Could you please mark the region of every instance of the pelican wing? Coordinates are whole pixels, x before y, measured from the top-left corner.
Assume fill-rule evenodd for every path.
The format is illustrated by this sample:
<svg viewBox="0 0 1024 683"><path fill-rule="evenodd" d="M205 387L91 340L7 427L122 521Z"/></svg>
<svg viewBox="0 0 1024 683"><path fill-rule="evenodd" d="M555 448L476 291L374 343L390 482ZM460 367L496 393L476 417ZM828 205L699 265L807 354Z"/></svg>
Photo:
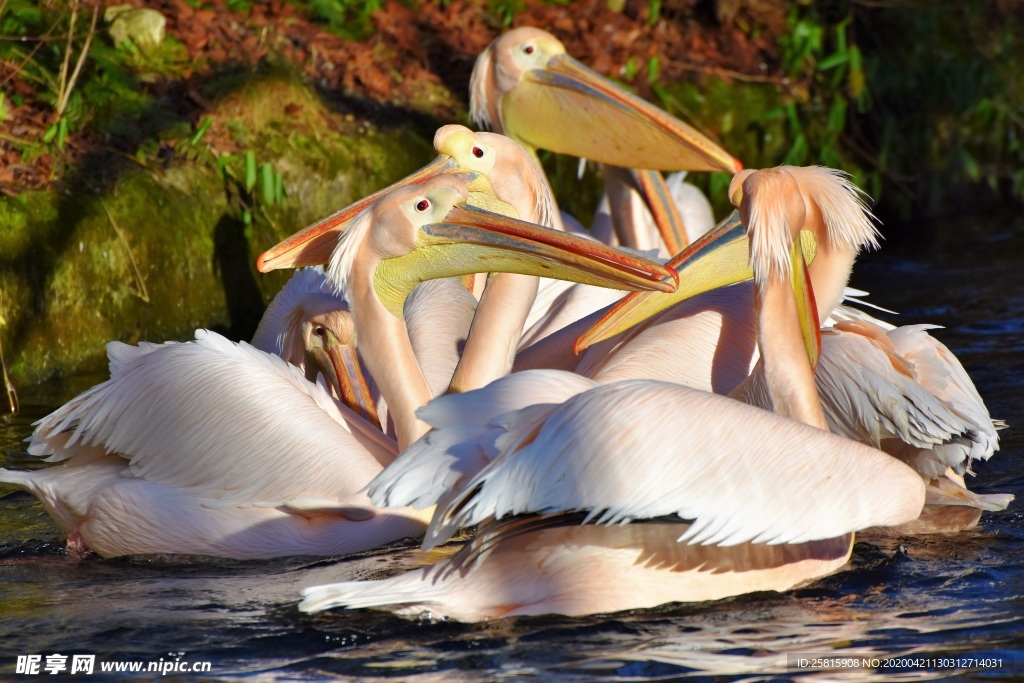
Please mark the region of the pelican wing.
<svg viewBox="0 0 1024 683"><path fill-rule="evenodd" d="M572 373L548 370L537 370L513 374L476 391L439 397L417 411L417 416L435 428L407 449L370 484L369 493L375 504L381 507L428 507L460 493L465 482L499 455L494 442L506 431L501 425L492 423L498 416L536 404L558 404L579 393L594 387L596 383Z"/></svg>
<svg viewBox="0 0 1024 683"><path fill-rule="evenodd" d="M195 342L132 346L115 343L108 345L112 374L111 379L87 391L39 422L28 449L35 455L50 455L50 461L62 461L99 446L126 459L127 475L166 485L209 499L209 506L250 505L275 507L310 496L336 501L337 507L370 507L367 497L357 494L361 485L373 477L394 456L385 445L350 431L339 407L322 386L308 382L296 368L245 343L235 344L212 332L198 330Z"/></svg>
<svg viewBox="0 0 1024 683"><path fill-rule="evenodd" d="M506 432L494 442L503 453L465 484L463 492L437 511L430 527L449 529L522 513L588 512L589 522L618 523L673 514L693 522L680 541L728 546L747 541L770 544L803 542L834 537L871 526L895 525L917 518L924 502L924 485L919 476L901 462L874 449L729 399L672 384L648 381L627 381L592 389L540 414L532 409L498 417Z"/></svg>
<svg viewBox="0 0 1024 683"><path fill-rule="evenodd" d="M967 423L976 435L969 457L973 459L988 459L998 448L998 433L989 412L970 377L954 354L943 344L927 332L938 326L920 325L899 326L886 334L898 352L913 363L920 383Z"/></svg>
<svg viewBox="0 0 1024 683"><path fill-rule="evenodd" d="M949 465L962 472L972 457L988 457L997 441L991 420L974 419L969 410L957 412L942 397L942 392L965 394L965 386L952 380L947 389L934 393L921 380L932 375L949 375L948 371L914 361L900 353L891 340L892 333L861 321L838 323L837 328L822 335L822 353L816 372L816 381L827 421L831 431L880 448L887 440L894 439L924 452L925 459L916 458L915 468L928 477L940 476ZM896 337L909 338L911 332ZM984 407L978 397L976 406Z"/></svg>

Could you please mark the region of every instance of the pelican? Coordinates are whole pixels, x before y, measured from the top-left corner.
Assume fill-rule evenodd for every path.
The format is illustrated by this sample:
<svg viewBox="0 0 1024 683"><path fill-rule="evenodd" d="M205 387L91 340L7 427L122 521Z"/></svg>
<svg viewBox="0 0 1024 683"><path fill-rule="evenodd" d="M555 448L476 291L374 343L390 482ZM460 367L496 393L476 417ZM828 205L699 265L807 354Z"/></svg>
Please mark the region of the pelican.
<svg viewBox="0 0 1024 683"><path fill-rule="evenodd" d="M333 555L360 551L423 532L427 516L414 510L378 511L360 489L395 458L396 444L332 396L325 385L308 381L318 367L308 359L314 350L332 358L339 370L350 351L352 323L342 301L325 289L325 274L310 269L295 276L269 306L253 344L234 343L211 331L198 330L193 342L127 345L112 341L107 347L112 376L37 423L28 451L60 464L28 473L0 469L0 481L26 487L69 535L69 549L79 553L89 549L104 557L158 553L196 554L237 558L262 558L293 555Z"/></svg>
<svg viewBox="0 0 1024 683"><path fill-rule="evenodd" d="M324 271L320 266L299 269L269 304L250 342L253 347L263 352L276 355L300 369L308 381L316 383L318 375L324 373L335 396L377 428L381 425L378 406L379 397L374 397L374 387L367 381L355 348L355 331L347 303L329 288ZM329 347L335 353L327 353Z"/></svg>
<svg viewBox="0 0 1024 683"><path fill-rule="evenodd" d="M379 581L343 583L304 589L300 609L311 612L336 607L381 607L403 614L428 614L467 621L550 612L575 615L650 607L670 601L705 601L760 590L784 590L839 569L849 559L854 532L872 526L902 524L917 517L924 502L924 483L910 468L880 451L826 432L811 372L818 353L816 309L798 238L786 245L787 269L777 273L772 257L751 240L761 347L775 409L792 419L681 385L651 381L627 381L602 386L570 372L536 371L515 374L474 392L437 398L419 413L436 429L408 450L371 487L371 497L381 504L438 505L423 545L426 549L449 538L460 526L487 524L458 554L435 565ZM802 215L803 203L789 207Z"/></svg>
<svg viewBox="0 0 1024 683"><path fill-rule="evenodd" d="M549 272L558 266L575 277L594 283L667 289L665 268L602 246L489 214L458 213L453 206L468 199L469 188L459 178L442 177L386 194L358 217L333 254L328 276L350 302L352 322L360 334L366 365L371 368L394 424L397 445L334 402L322 386L309 383L298 368L245 344L235 344L202 330L194 343L132 346L110 345L112 378L70 402L39 425L29 451L68 463L37 473L3 472L5 481L30 487L66 529L102 555L160 552L197 553L241 557L352 552L413 534L422 529L424 513L379 513L359 490L421 431L413 410L433 397L401 315L409 293L422 281L471 272L479 259L527 272ZM353 522L366 532L338 533L323 519ZM351 335L338 328L329 337L347 340ZM293 349L284 336L277 342L280 348Z"/></svg>
<svg viewBox="0 0 1024 683"><path fill-rule="evenodd" d="M735 173L742 168L737 160L696 130L597 74L569 56L561 42L551 34L536 28L524 27L512 30L498 37L477 59L471 78L470 116L478 125L509 136L530 150L545 149L617 166L664 170L721 170Z"/></svg>
<svg viewBox="0 0 1024 683"><path fill-rule="evenodd" d="M501 299L502 304L494 308L491 316L478 313L473 326L492 332L486 337L488 346L504 346L504 353L493 356L502 358L503 371L480 377L474 386L481 386L507 372L512 352L524 349L572 322L617 301L622 294L606 288L547 278L537 281L502 273L493 279L485 296ZM440 167L452 167L481 174L487 178L496 197L511 206L521 218L554 229L555 201L540 168L521 146L506 136L484 132L473 132L463 126L447 124L435 133L434 145L439 154ZM716 252L721 243L715 235L688 251L677 263L677 268L687 276L682 297L691 297L701 292L731 282L713 272L720 257ZM724 238L736 237L738 225L726 224ZM527 295L527 290L538 291L536 302ZM456 382L457 390L464 390L468 383ZM517 348L509 348L509 343L518 338ZM524 321L524 309L533 302ZM710 228L705 217L703 229Z"/></svg>
<svg viewBox="0 0 1024 683"><path fill-rule="evenodd" d="M604 178L615 230L621 245L639 249L647 248L649 239L635 215L637 191L644 198L662 235L655 248L663 244L668 256L678 253L687 243L687 229L658 170L700 170L736 172L743 166L714 142L691 127L609 81L570 57L559 40L542 29L522 26L498 37L480 54L474 66L470 86L470 116L477 125L510 136L534 154L538 148L590 159L606 165ZM633 171L628 168L657 169Z"/></svg>
<svg viewBox="0 0 1024 683"><path fill-rule="evenodd" d="M785 232L785 216L775 209L783 206L779 177L787 178L789 191L799 193L805 208L800 228L801 241L813 259L808 269L816 297L818 317L823 320L835 312L839 318L822 333L822 350L815 377L827 424L833 432L881 449L911 464L929 484L929 505L923 518L904 530L916 532L956 530L976 525L982 510L1004 509L1013 497L1001 494L979 496L967 490L962 477L974 460L986 460L999 447L996 427L968 375L952 353L921 326L892 328L861 314L852 319L838 306L859 249L877 244L877 232L856 188L840 172L819 167L782 167L757 171L747 169L735 176L729 192L745 223L762 224L768 229L751 231L765 242L761 250L775 249L775 270L785 267L784 241L771 243ZM579 370L600 379L618 379L624 373L661 371L670 360L659 366L644 362L669 334L692 355L701 351L712 363L673 371L678 380L693 386L727 376L728 382L714 389L762 407L770 407L761 370L749 373L742 385L730 386L755 359L746 321L731 312L744 304L748 289L740 287L673 305L671 294L662 299L629 296L579 340L581 348L620 332L642 318L656 316L618 339L611 354L604 348L580 363ZM692 334L691 329L711 318L721 322L703 334ZM731 295L723 314L702 307ZM725 345L726 326L735 328Z"/></svg>

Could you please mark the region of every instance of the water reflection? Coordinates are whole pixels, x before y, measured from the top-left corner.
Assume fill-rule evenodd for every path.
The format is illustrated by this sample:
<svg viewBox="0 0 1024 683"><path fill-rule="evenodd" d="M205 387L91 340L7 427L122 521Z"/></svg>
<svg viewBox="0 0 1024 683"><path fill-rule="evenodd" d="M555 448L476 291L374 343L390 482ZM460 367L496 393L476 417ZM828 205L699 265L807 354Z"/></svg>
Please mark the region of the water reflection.
<svg viewBox="0 0 1024 683"><path fill-rule="evenodd" d="M950 677L955 670L916 667L884 671L793 668L794 659L804 655L975 657L999 659L1003 663L962 677L1019 681L1024 675L1024 470L1018 463L1024 447L1024 409L1019 398L1024 381L1024 277L1014 250L1002 243L966 264L954 257L880 254L858 266L853 285L872 291L871 301L902 312L900 322L930 321L947 327L935 333L957 353L987 400L993 415L1009 422L999 454L979 467L971 487L983 493L1008 491L1019 497L1007 512L985 514L981 528L951 537L885 538L860 536L850 570L789 594L759 594L710 604L669 606L654 610L585 618L531 617L473 625L408 620L373 612L342 612L313 616L300 614L295 607L301 587L343 580L380 577L431 561L410 542L343 560L287 559L245 562L190 558L73 559L64 555L59 531L30 495L0 487L0 676L13 674L16 654L96 653L99 660L132 659L153 661L170 656L215 663L208 680L250 680L542 681L765 680L794 677L809 680L924 680ZM96 380L89 378L69 387L45 387L49 395L23 390L24 413L0 419L0 465L21 468L41 465L23 451L33 421ZM927 290L944 281L938 305Z"/></svg>

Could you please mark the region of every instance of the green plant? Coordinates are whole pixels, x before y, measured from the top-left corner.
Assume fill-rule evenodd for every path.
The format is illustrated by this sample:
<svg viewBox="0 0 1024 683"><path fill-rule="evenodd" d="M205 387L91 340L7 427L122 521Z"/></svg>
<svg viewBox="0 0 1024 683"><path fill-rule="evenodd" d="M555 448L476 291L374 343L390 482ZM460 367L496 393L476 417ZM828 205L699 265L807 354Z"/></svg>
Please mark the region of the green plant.
<svg viewBox="0 0 1024 683"><path fill-rule="evenodd" d="M828 14L818 5L794 5L786 15L790 30L778 39L779 57L787 80L788 94L783 103L763 113L759 119L766 124L777 122L785 132L788 143L778 158L770 159L770 163L796 165L820 164L845 170L857 176L859 184L870 183L875 195L882 192L878 177L866 178L847 141L853 113L867 108L869 101L861 51L854 38L854 17L852 7L846 3L830 3Z"/></svg>
<svg viewBox="0 0 1024 683"><path fill-rule="evenodd" d="M46 144L54 143L62 150L71 127L67 115L75 102L76 87L88 57L95 33L100 9L99 3L92 7L90 20L83 32L79 19L81 6L79 0L70 0L65 7L47 11L18 0L0 6L0 30L9 40L0 42L0 60L16 63L14 73L42 88L41 99L50 103L53 109L52 122L42 138ZM35 46L27 52L14 42L14 38Z"/></svg>
<svg viewBox="0 0 1024 683"><path fill-rule="evenodd" d="M311 0L308 4L308 10L311 17L315 20L324 22L331 30L346 38L356 40L364 39L373 33L374 28L371 18L373 13L381 9L384 0Z"/></svg>
<svg viewBox="0 0 1024 683"><path fill-rule="evenodd" d="M788 15L790 30L779 40L780 58L791 87L790 103L765 114L767 120L784 120L792 142L784 163L820 163L860 172L858 182L877 199L884 197L890 209L907 218L924 211L936 211L976 184L1024 200L1024 95L1021 72L1013 67L1024 55L1024 45L1020 38L1024 22L1013 9L944 0L931 3L894 3L878 8L846 1L793 5Z"/></svg>
<svg viewBox="0 0 1024 683"><path fill-rule="evenodd" d="M525 10L525 4L524 0L489 0L488 5L490 12L498 16L502 27L507 27L511 25L516 15Z"/></svg>
<svg viewBox="0 0 1024 683"><path fill-rule="evenodd" d="M285 191L282 174L268 162L258 163L254 150L247 150L240 156L227 154L216 157L217 170L223 180L229 188L229 194L235 195L241 211L241 220L247 226L252 224L255 212L259 212L270 223L267 208L281 205L284 201ZM260 191L255 193L258 183Z"/></svg>
<svg viewBox="0 0 1024 683"><path fill-rule="evenodd" d="M648 14L647 19L650 26L657 24L661 17L661 11L663 3L662 0L648 0Z"/></svg>

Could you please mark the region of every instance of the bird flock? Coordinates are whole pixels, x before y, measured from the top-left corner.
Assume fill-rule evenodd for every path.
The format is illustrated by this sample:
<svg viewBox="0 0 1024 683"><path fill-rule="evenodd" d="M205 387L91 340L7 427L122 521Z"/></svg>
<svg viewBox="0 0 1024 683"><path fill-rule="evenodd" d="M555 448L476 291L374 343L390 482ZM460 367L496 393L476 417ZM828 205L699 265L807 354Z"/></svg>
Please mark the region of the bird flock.
<svg viewBox="0 0 1024 683"><path fill-rule="evenodd" d="M0 470L0 481L28 488L67 533L69 551L104 556L171 553L247 558L351 554L410 537L433 549L466 528L474 531L457 551L432 565L385 578L307 587L298 609L369 608L469 621L527 614L583 615L789 589L837 571L849 562L855 534L954 533L977 524L983 511L1004 509L1013 496L970 492L964 476L998 449L998 428L959 361L922 325L892 326L844 303L857 252L878 246L878 231L862 194L843 172L816 166L749 170L706 136L574 61L555 37L537 28L518 28L499 36L478 58L471 80L471 118L488 133L448 124L434 136L437 159L412 175L306 228L260 255L258 269L295 268L295 275L271 303L251 343L230 341L211 331L197 330L194 341L107 345L111 376L37 423L28 451L54 464L34 471ZM606 194L589 229L559 210L535 153L541 148L601 164ZM728 197L737 210L716 225L707 198L684 180L685 170L733 173Z"/></svg>

